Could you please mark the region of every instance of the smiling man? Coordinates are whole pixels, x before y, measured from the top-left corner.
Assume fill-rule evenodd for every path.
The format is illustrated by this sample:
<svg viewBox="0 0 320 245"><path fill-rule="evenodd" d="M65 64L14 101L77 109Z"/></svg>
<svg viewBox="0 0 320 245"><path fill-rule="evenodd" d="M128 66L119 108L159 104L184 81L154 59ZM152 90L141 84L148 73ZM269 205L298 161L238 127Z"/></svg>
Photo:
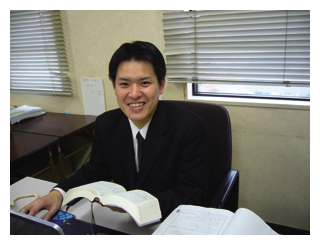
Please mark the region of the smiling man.
<svg viewBox="0 0 320 245"><path fill-rule="evenodd" d="M60 208L65 192L71 188L97 181L113 181L123 186L128 190L141 189L146 191L158 198L163 218L167 217L178 205L187 204L206 206L208 202L207 198L209 161L208 142L208 135L205 122L195 114L164 101L159 101L159 97L163 92L165 85L166 68L164 59L161 53L152 43L137 41L132 43L126 43L120 46L111 59L109 65L109 77L113 85L119 108L101 114L96 120L90 160L73 175L57 185L54 190L47 195L26 206L22 211L33 215L40 209L44 207L50 210L44 219L48 219ZM144 141L142 149L139 154L138 135Z"/></svg>
<svg viewBox="0 0 320 245"><path fill-rule="evenodd" d="M162 95L165 84L165 79L164 79L158 83L157 78L153 70L153 67L151 63L147 61L124 61L119 65L116 78L114 83L115 93L117 100L119 106L123 112L138 128L142 128L152 117L156 110L160 93Z"/></svg>

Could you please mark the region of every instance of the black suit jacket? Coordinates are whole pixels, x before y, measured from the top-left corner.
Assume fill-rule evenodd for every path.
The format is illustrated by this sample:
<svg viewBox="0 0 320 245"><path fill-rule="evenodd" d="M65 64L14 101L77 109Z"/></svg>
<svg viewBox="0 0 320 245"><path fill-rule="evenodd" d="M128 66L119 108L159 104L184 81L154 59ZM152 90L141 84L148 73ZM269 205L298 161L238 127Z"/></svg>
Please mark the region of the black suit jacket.
<svg viewBox="0 0 320 245"><path fill-rule="evenodd" d="M128 119L120 109L109 111L97 117L96 121L90 160L84 165L72 176L68 178L57 186L66 191L71 188L81 185L102 180L108 181L113 180L128 190L141 189L146 191L158 198L163 219L170 214L179 204L189 204L207 206L209 158L208 145L208 135L206 125L203 119L191 112L173 105L168 102L159 101L156 111L150 123L143 149L139 175L136 172L135 161L131 128Z"/></svg>

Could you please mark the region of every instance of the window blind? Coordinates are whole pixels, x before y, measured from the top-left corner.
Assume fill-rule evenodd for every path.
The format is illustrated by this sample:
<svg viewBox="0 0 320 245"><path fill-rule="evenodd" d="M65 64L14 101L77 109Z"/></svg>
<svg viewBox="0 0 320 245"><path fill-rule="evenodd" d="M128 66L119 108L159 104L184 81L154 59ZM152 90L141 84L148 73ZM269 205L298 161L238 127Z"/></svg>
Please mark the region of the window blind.
<svg viewBox="0 0 320 245"><path fill-rule="evenodd" d="M38 10L34 11L10 11L10 91L16 93L22 93L46 95L72 96L72 87L71 82L68 76L65 72L69 71L67 56L66 52L60 11L49 11Z"/></svg>
<svg viewBox="0 0 320 245"><path fill-rule="evenodd" d="M306 10L252 11L207 11L163 11L163 17L164 35L166 48L164 52L167 63L167 81L176 82L219 83L272 85L310 86L310 11Z"/></svg>

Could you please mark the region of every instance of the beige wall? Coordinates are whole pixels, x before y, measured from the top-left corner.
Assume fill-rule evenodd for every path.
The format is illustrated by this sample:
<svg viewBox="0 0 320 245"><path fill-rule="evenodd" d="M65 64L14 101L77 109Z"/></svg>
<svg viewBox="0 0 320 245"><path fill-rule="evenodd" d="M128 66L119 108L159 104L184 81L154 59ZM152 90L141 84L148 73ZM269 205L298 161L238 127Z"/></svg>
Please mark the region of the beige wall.
<svg viewBox="0 0 320 245"><path fill-rule="evenodd" d="M310 110L278 109L227 105L232 124L233 144L233 168L240 170L240 195L239 206L249 208L267 221L310 230ZM62 11L63 16L70 68L69 76L72 80L74 92L72 97L35 96L11 94L10 103L19 106L25 104L33 106L41 106L44 111L55 112L62 112L66 110L73 114L83 114L81 90L79 81L80 77L98 77L104 80L105 100L107 110L118 108L111 83L108 78L108 63L112 54L122 43L137 40L143 40L152 42L162 51L164 47L164 43L162 27L162 11ZM185 99L185 85L171 83L166 86L162 99Z"/></svg>
<svg viewBox="0 0 320 245"><path fill-rule="evenodd" d="M240 206L248 208L260 215L266 221L309 230L310 228L310 126L310 111L302 110L279 109L248 107L226 106L230 114L232 128L233 150L233 168L240 170L240 198L239 202Z"/></svg>

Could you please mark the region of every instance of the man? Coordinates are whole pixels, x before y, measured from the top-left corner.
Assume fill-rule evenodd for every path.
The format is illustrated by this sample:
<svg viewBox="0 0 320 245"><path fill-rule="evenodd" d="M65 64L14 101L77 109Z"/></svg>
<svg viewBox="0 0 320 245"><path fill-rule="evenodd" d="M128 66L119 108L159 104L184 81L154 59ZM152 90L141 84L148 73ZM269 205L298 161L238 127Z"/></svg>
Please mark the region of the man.
<svg viewBox="0 0 320 245"><path fill-rule="evenodd" d="M47 195L36 200L21 210L32 215L46 207L49 211L45 217L47 221L60 207L65 193L68 189L89 183L103 180L108 181L112 180L129 190L136 189L141 189L146 191L158 198L163 219L167 217L179 204L189 204L206 206L208 202L207 197L209 161L208 152L208 136L205 122L201 118L190 112L163 101L159 101L159 97L163 92L165 84L166 69L164 59L161 53L152 43L138 41L131 43L125 43L116 51L110 61L109 68L109 77L113 84L118 104L120 108L103 113L96 120L90 160L73 175L60 183ZM144 140L141 156L138 152L137 134L141 135Z"/></svg>

